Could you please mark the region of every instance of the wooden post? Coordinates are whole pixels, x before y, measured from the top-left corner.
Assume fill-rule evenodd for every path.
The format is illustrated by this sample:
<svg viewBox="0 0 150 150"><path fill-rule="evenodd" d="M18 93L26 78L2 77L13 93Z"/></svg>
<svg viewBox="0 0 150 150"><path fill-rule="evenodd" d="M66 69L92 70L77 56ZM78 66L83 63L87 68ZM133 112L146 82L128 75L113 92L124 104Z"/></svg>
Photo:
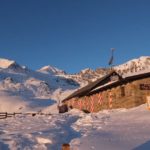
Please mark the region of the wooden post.
<svg viewBox="0 0 150 150"><path fill-rule="evenodd" d="M147 109L150 110L150 96L145 97L147 98Z"/></svg>
<svg viewBox="0 0 150 150"><path fill-rule="evenodd" d="M7 112L1 112L0 115L0 119L3 119L7 118Z"/></svg>
<svg viewBox="0 0 150 150"><path fill-rule="evenodd" d="M62 150L70 150L70 145L66 143L65 142L62 146Z"/></svg>

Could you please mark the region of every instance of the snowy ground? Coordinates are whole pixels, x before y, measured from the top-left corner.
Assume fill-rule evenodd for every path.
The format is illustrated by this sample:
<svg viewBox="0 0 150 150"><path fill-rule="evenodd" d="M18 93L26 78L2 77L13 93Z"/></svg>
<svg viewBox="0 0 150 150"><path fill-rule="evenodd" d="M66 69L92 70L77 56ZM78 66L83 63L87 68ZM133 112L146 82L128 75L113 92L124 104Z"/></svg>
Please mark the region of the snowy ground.
<svg viewBox="0 0 150 150"><path fill-rule="evenodd" d="M123 109L114 110L108 111L107 110L97 113L89 114L85 114L77 110L72 110L65 114L60 115L56 114L45 116L27 116L21 115L14 118L0 119L0 150L8 150L6 149L17 150L60 150L63 143L70 143L71 147L71 150L132 150L130 149L137 150L150 150L150 118L149 120L150 112L146 109L146 105L142 105L140 106L129 110Z"/></svg>

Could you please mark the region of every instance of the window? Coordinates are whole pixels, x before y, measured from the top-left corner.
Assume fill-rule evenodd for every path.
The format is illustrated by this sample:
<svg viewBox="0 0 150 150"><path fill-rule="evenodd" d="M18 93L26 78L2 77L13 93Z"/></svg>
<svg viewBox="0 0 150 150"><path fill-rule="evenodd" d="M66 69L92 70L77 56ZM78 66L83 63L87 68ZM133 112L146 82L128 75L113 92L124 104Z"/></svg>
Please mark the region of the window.
<svg viewBox="0 0 150 150"><path fill-rule="evenodd" d="M121 97L124 97L125 95L125 87L123 86L121 86Z"/></svg>

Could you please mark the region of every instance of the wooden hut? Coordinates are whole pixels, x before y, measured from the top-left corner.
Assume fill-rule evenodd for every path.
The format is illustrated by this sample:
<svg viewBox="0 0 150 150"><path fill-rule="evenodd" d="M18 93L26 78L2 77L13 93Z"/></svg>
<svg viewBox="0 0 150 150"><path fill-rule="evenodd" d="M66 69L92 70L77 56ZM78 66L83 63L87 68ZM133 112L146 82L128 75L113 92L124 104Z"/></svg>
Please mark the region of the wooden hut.
<svg viewBox="0 0 150 150"><path fill-rule="evenodd" d="M78 90L73 93L62 101L63 103L67 104L68 107L76 108L89 112L95 112L99 111L103 109L125 108L129 108L137 106L146 102L146 98L150 95L150 71L136 74L127 76L123 76L119 75L116 71L112 70L110 73L103 77L97 80Z"/></svg>

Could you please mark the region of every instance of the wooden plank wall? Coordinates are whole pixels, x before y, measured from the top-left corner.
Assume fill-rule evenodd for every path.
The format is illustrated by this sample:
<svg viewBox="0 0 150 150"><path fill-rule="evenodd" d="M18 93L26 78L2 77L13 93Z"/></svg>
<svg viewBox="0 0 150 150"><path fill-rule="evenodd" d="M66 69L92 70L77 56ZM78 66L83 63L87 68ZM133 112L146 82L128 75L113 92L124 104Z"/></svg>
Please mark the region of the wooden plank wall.
<svg viewBox="0 0 150 150"><path fill-rule="evenodd" d="M69 107L78 108L76 109L85 110L91 112L96 112L105 109L125 108L129 108L133 107L138 106L146 102L146 97L149 96L150 96L150 90L141 90L140 88L140 84L150 84L150 78L145 78L147 79L143 79L139 80L124 84L115 88L109 89L105 91L94 94L90 96L88 96L73 98L65 102Z"/></svg>

